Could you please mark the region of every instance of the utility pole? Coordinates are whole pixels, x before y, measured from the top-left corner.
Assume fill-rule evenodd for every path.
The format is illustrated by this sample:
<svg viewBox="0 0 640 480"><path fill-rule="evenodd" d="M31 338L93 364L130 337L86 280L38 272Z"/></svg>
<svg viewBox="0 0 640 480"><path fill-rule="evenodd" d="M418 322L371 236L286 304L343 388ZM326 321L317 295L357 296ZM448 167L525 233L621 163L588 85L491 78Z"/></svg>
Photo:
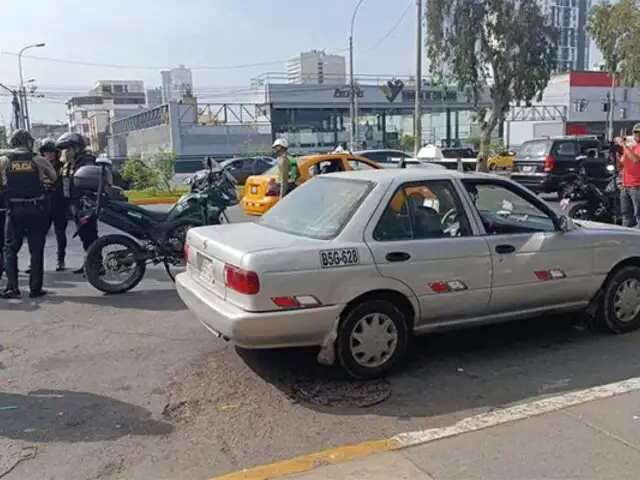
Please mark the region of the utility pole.
<svg viewBox="0 0 640 480"><path fill-rule="evenodd" d="M19 88L21 104L21 108L23 116L23 128L30 129L30 122L28 110L28 101L24 79L23 72L22 60L22 56L24 52L30 49L36 48L40 48L45 47L45 43L34 44L28 45L21 49L18 54L18 67L20 82L20 88Z"/></svg>
<svg viewBox="0 0 640 480"><path fill-rule="evenodd" d="M610 91L607 96L608 105L607 106L607 137L608 141L613 141L614 135L614 122L615 94L616 76L615 72L611 72L611 82Z"/></svg>
<svg viewBox="0 0 640 480"><path fill-rule="evenodd" d="M1 88L11 94L12 98L12 103L14 118L14 129L23 128L23 125L21 111L21 104L19 96L19 92L6 86L6 85L0 83L0 88Z"/></svg>
<svg viewBox="0 0 640 480"><path fill-rule="evenodd" d="M349 149L352 151L356 150L358 116L356 100L357 91L355 79L354 64L353 39L354 27L356 15L359 8L363 1L364 0L359 0L356 5L353 12L350 25L349 48L350 82L349 80L349 98L350 120L351 125L350 132L350 145Z"/></svg>
<svg viewBox="0 0 640 480"><path fill-rule="evenodd" d="M422 55L423 51L422 18L422 0L416 0L417 12L416 48L416 78L415 95L414 118L414 156L417 156L422 144L422 117L421 102L422 80Z"/></svg>

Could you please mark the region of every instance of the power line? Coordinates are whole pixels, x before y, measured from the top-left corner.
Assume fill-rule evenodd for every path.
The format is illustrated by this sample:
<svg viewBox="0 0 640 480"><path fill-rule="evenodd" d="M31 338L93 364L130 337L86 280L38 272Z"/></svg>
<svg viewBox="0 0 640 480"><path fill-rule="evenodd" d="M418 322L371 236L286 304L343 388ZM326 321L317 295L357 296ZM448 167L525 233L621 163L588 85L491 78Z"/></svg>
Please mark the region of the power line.
<svg viewBox="0 0 640 480"><path fill-rule="evenodd" d="M414 5L414 1L412 0L407 7L400 16L396 22L387 33L380 38L376 43L367 49L366 49L364 53L367 53L377 48L386 40L391 36L400 25L406 16L411 10Z"/></svg>

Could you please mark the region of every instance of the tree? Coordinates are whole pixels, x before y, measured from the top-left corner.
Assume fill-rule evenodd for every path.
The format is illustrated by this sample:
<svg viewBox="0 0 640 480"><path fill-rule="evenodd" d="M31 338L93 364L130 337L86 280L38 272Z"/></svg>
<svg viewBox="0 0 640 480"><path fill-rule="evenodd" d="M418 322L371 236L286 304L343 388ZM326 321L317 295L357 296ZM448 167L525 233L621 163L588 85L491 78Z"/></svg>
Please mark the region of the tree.
<svg viewBox="0 0 640 480"><path fill-rule="evenodd" d="M637 47L640 43L640 13L637 0L623 0L613 3L609 1L603 0L591 8L588 14L586 28L588 34L600 50L602 54L604 64L602 69L612 74L627 85L633 85L640 82L640 52Z"/></svg>
<svg viewBox="0 0 640 480"><path fill-rule="evenodd" d="M400 147L401 149L406 152L413 152L415 143L415 137L411 135L403 133L402 133L400 137L400 143L399 141Z"/></svg>
<svg viewBox="0 0 640 480"><path fill-rule="evenodd" d="M542 12L536 0L427 0L426 16L427 32L427 52L430 62L431 75L440 85L454 84L467 95L480 127L480 143L481 159L478 164L478 170L487 171L488 148L492 132L505 118L512 104L530 104L533 99L540 99L549 81L556 62L558 33ZM483 108L483 93L488 90L492 108Z"/></svg>
<svg viewBox="0 0 640 480"><path fill-rule="evenodd" d="M156 181L155 188L163 192L168 192L172 190L172 180L175 175L175 166L177 158L175 152L171 151L172 152L162 152L155 154L155 155L150 163L155 173Z"/></svg>

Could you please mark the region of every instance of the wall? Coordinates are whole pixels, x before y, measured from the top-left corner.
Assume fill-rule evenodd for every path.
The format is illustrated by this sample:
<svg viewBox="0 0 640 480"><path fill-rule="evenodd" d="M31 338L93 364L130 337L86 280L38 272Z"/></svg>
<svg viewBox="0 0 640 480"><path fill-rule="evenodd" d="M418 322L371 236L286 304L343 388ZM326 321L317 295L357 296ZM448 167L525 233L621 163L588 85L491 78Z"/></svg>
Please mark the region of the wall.
<svg viewBox="0 0 640 480"><path fill-rule="evenodd" d="M235 125L205 126L183 126L180 131L180 139L181 147L178 154L187 156L200 155L204 156L212 154L230 156L254 152L265 148L269 149L272 143L271 127L267 125L263 126Z"/></svg>
<svg viewBox="0 0 640 480"><path fill-rule="evenodd" d="M161 125L153 127L129 132L123 135L126 139L126 152L128 156L143 154L150 154L173 150L172 146L170 129L168 125Z"/></svg>

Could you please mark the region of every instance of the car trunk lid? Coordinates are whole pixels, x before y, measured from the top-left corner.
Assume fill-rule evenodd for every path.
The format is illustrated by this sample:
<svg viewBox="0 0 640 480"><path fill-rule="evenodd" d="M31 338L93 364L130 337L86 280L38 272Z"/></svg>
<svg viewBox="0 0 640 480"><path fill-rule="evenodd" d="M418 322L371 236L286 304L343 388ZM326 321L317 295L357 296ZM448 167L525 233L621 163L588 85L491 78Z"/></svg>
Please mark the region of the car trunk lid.
<svg viewBox="0 0 640 480"><path fill-rule="evenodd" d="M225 266L229 265L241 268L246 268L242 261L246 254L275 249L286 249L291 247L294 242L299 241L298 237L262 227L252 222L199 227L190 229L187 237L188 263L187 272L210 292L241 308L250 310L252 304L249 296L233 291L225 285Z"/></svg>

